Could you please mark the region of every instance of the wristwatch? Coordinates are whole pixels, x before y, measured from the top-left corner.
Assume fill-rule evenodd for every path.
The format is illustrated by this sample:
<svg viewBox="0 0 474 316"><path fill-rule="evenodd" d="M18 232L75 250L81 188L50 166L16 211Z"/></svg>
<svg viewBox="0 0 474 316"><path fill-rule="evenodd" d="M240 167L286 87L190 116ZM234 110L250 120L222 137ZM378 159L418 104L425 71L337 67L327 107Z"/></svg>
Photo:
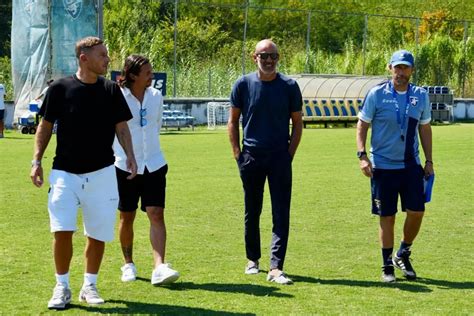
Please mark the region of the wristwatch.
<svg viewBox="0 0 474 316"><path fill-rule="evenodd" d="M33 160L32 159L31 164L32 167L37 166L41 166L41 160Z"/></svg>
<svg viewBox="0 0 474 316"><path fill-rule="evenodd" d="M359 159L363 157L363 156L367 156L367 152L365 151L357 151L357 158L359 158Z"/></svg>

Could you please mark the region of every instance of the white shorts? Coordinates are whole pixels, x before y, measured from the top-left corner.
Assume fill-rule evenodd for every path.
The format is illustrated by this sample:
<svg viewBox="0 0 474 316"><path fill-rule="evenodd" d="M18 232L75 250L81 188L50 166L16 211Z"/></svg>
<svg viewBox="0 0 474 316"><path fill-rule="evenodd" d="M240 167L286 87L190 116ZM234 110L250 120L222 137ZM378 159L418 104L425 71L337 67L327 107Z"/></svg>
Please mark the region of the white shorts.
<svg viewBox="0 0 474 316"><path fill-rule="evenodd" d="M48 209L50 217L50 222L51 232L64 231L77 231L77 216L78 208L81 207L83 212L84 235L100 241L112 241L114 236L114 229L119 198L117 184L115 166L112 165L91 173L81 174L75 174L60 170L52 170L49 178L50 184L50 188L48 196Z"/></svg>

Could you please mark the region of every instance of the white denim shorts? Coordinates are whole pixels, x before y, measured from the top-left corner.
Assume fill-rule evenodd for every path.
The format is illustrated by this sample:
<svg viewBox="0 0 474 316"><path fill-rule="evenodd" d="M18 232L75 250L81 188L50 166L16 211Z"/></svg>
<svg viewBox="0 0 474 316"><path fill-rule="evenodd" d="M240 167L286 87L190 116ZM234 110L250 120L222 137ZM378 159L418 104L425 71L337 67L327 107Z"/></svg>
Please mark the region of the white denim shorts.
<svg viewBox="0 0 474 316"><path fill-rule="evenodd" d="M116 213L119 201L115 166L112 165L90 173L82 174L75 174L60 170L52 170L49 178L50 184L50 188L48 196L48 208L50 219L51 232L66 231L77 231L77 218L78 208L81 207L83 212L84 235L100 241L112 241L114 237L114 232L116 217Z"/></svg>

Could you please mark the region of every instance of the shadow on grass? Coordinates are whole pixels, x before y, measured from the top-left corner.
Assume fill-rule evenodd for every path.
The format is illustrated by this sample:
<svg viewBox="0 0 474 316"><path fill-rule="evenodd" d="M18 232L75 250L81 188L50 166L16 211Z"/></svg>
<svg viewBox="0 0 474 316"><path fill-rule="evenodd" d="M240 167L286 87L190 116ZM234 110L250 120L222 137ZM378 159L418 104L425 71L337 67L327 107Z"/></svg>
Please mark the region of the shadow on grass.
<svg viewBox="0 0 474 316"><path fill-rule="evenodd" d="M411 282L426 284L427 285L429 285L436 286L442 289L470 289L470 290L474 289L474 282L470 281L464 282L460 282L444 280L439 280L427 278L417 278L417 280Z"/></svg>
<svg viewBox="0 0 474 316"><path fill-rule="evenodd" d="M79 305L73 304L69 305L68 310L77 309L89 312L103 314L160 314L183 315L195 314L216 315L256 315L251 313L240 313L223 311L219 311L201 308L197 308L181 306L149 303L136 302L120 300L108 300L105 305L94 306L88 305ZM107 307L107 303L122 304L126 306L120 307Z"/></svg>
<svg viewBox="0 0 474 316"><path fill-rule="evenodd" d="M150 278L136 277L136 280L145 282L150 283L151 281L151 279Z"/></svg>
<svg viewBox="0 0 474 316"><path fill-rule="evenodd" d="M158 286L161 288L177 291L192 290L202 290L216 292L240 293L258 296L269 296L290 298L294 296L289 294L276 292L280 290L281 288L273 286L266 286L250 284L230 284L210 283L198 284L190 282L178 282L173 284ZM137 280L145 282L150 283L150 278L137 277Z"/></svg>
<svg viewBox="0 0 474 316"><path fill-rule="evenodd" d="M28 137L24 136L24 137L19 136L5 135L4 139L10 140L12 139L17 140L21 140L32 141L30 140L34 139L34 135L30 135L33 137Z"/></svg>
<svg viewBox="0 0 474 316"><path fill-rule="evenodd" d="M227 284L211 283L197 284L190 282L179 282L163 287L170 290L180 291L189 290L202 290L215 292L238 293L247 294L257 296L266 296L286 298L292 298L294 295L276 292L282 289L274 286L266 286L251 284Z"/></svg>
<svg viewBox="0 0 474 316"><path fill-rule="evenodd" d="M292 275L292 279L296 282L316 283L320 284L335 285L349 286L364 287L394 288L405 291L423 293L432 292L432 289L422 284L422 279L415 281L408 281L404 279L397 279L397 282L393 283L384 283L380 281L363 281L359 280L337 279L322 279L304 276ZM433 284L431 283L425 283L428 284Z"/></svg>

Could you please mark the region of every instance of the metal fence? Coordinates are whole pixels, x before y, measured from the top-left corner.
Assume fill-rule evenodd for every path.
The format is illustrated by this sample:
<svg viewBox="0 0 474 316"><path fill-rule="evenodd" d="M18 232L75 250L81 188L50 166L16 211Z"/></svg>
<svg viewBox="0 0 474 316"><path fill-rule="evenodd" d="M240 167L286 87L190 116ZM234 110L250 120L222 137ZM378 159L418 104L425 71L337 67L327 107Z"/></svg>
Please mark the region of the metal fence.
<svg viewBox="0 0 474 316"><path fill-rule="evenodd" d="M245 74L254 69L249 55L253 48L250 39L272 37L292 36L292 45L303 47L304 55L295 56L288 44L284 48L289 50L291 54L283 54L280 64L280 71L294 74L294 67L289 67L298 58L304 59L304 67L298 72L311 73L343 73L363 75L378 75L386 73L383 66L388 61L390 49L385 55L380 55L380 49L377 45L382 42L390 44L392 49L409 46L418 55L421 41L425 35L420 27L422 23L422 17L396 16L315 10L293 9L283 7L257 6L247 1L240 3L212 3L195 1L165 0L164 2L174 6L174 62L169 84L173 97L184 96L179 90L182 71L179 66L179 58L180 52L177 44L181 39L177 26L180 19L180 8L188 6L194 11L207 11L209 15L219 11L242 16L240 30L232 30L241 36L240 70L235 75ZM468 39L473 38L474 29L470 20L453 20L445 19L443 28L453 30L463 42L464 65L460 64L461 69L459 78L450 78L450 82L435 83L425 81L415 72L413 79L416 83L421 78L420 84L445 84L456 85L456 94L461 97L473 96L474 88L472 65L466 64ZM258 20L259 16L271 16L272 14L281 16L286 25L278 25L279 30L259 34L254 25L267 22ZM200 74L200 96L212 96L218 75L210 68L206 73ZM332 28L333 36L327 40L325 32L328 28L341 26L341 21L347 21L360 28L359 36L355 37L352 42L347 40L347 29L342 28L340 33ZM337 56L323 53L330 47L340 49L342 56ZM334 59L342 58L349 53L354 48L354 55L338 65ZM300 26L290 34L285 34L285 28L296 23ZM390 34L390 40L382 38ZM386 26L380 30L380 24ZM213 96L222 96L220 92ZM398 33L392 30L399 28Z"/></svg>

